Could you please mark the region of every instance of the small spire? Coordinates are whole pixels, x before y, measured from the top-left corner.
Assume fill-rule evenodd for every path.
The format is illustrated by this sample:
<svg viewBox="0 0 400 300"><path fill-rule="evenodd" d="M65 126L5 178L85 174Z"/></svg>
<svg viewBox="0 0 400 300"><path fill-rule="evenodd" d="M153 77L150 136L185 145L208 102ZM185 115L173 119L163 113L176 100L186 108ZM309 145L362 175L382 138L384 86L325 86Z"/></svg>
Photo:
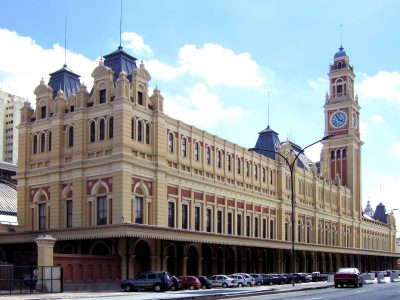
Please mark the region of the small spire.
<svg viewBox="0 0 400 300"><path fill-rule="evenodd" d="M344 49L342 45L343 45L342 29L342 24L340 24L340 46L339 50L342 51L344 50L342 49Z"/></svg>

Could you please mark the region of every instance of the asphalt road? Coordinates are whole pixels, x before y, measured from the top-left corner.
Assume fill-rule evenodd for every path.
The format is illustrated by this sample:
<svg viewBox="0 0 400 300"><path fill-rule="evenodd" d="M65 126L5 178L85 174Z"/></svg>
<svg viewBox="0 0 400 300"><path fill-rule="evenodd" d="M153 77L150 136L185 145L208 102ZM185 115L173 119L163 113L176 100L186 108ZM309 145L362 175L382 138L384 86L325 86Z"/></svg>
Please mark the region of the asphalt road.
<svg viewBox="0 0 400 300"><path fill-rule="evenodd" d="M281 299L312 300L341 300L345 299L354 300L400 300L400 284L392 284L388 283L386 284L379 284L365 285L361 288L346 287L344 288L334 288L332 287L324 289L315 290L299 291L280 294L267 295L251 296L240 297L234 299L258 300Z"/></svg>

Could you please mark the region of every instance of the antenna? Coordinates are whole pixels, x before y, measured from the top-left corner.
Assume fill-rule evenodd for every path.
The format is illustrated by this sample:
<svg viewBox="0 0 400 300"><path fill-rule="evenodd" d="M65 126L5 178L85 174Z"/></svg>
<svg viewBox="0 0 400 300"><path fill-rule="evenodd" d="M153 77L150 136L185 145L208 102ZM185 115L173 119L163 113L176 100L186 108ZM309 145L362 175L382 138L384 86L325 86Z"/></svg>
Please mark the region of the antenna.
<svg viewBox="0 0 400 300"><path fill-rule="evenodd" d="M120 2L120 42L119 49L122 49L122 40L121 42L122 36L122 0Z"/></svg>
<svg viewBox="0 0 400 300"><path fill-rule="evenodd" d="M64 67L66 67L67 66L66 61L66 57L67 41L67 16L65 16L65 20L64 41L64 58L65 62L64 63Z"/></svg>
<svg viewBox="0 0 400 300"><path fill-rule="evenodd" d="M340 24L340 36L341 48L343 44L342 39L343 39L342 34L342 24Z"/></svg>
<svg viewBox="0 0 400 300"><path fill-rule="evenodd" d="M269 90L268 92L268 116L267 114L268 118L268 127L269 129L270 121L270 103L269 94Z"/></svg>

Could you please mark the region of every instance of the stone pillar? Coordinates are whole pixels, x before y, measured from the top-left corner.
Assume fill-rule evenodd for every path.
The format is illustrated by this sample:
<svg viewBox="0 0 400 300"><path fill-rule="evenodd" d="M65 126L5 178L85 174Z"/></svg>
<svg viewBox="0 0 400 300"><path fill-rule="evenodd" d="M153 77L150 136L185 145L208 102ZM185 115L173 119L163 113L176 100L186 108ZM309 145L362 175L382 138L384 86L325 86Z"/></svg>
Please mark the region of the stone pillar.
<svg viewBox="0 0 400 300"><path fill-rule="evenodd" d="M50 235L40 235L39 237L35 239L35 241L37 245L37 255L38 253L37 264L39 266L53 266L53 250L56 239L54 238Z"/></svg>

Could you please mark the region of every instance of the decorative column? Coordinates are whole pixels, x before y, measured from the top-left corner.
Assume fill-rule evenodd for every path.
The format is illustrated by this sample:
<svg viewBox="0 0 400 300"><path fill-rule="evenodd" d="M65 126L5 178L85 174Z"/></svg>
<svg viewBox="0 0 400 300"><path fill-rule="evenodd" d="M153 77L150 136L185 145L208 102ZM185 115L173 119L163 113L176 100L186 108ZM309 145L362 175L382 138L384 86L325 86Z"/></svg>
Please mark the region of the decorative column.
<svg viewBox="0 0 400 300"><path fill-rule="evenodd" d="M53 266L53 250L56 239L54 238L50 235L40 235L39 237L35 239L35 241L37 245L37 255L38 253L37 264L39 266Z"/></svg>

